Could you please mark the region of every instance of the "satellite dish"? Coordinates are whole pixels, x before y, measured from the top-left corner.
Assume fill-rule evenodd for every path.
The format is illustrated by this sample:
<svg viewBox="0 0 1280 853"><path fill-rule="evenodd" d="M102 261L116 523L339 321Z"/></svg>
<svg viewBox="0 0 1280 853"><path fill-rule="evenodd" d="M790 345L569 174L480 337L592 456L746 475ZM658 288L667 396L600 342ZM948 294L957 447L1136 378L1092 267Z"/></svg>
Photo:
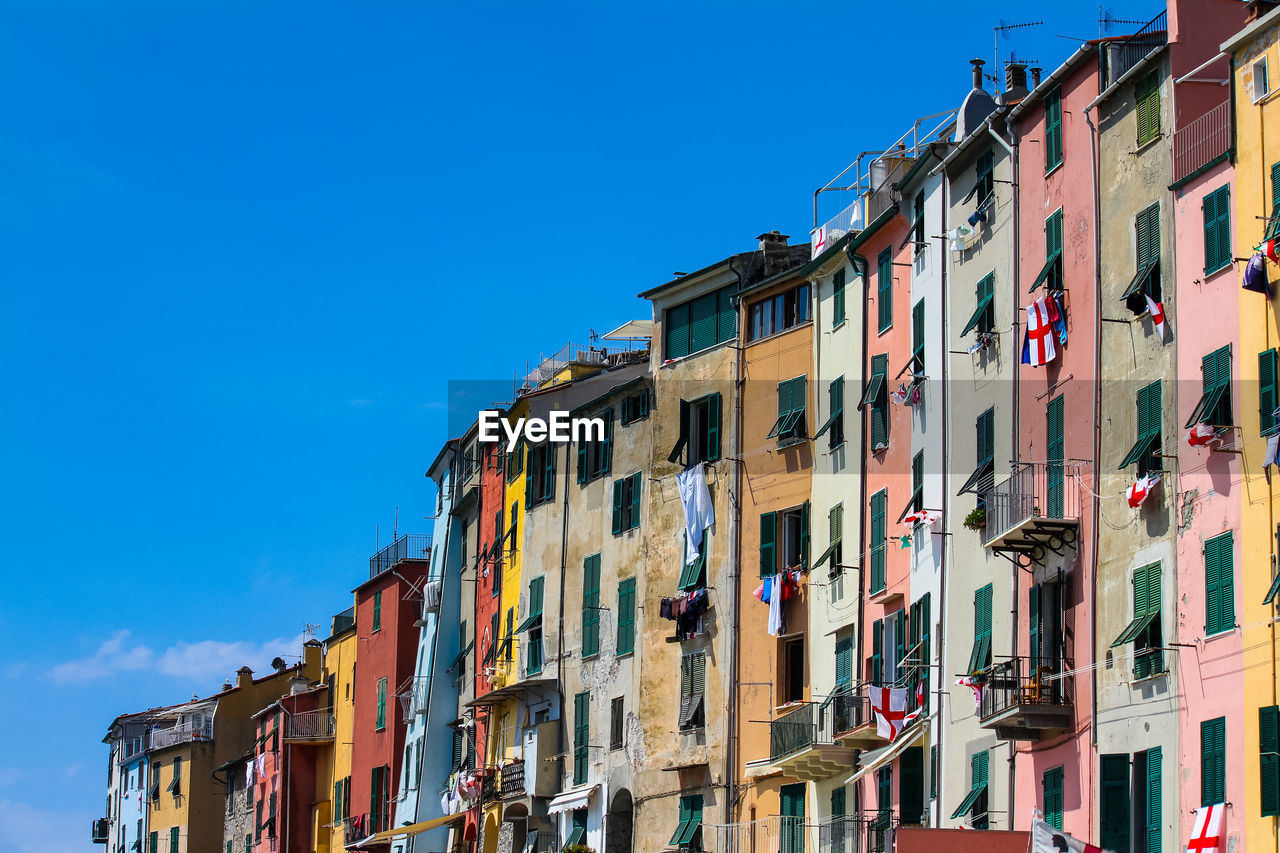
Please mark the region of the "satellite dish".
<svg viewBox="0 0 1280 853"><path fill-rule="evenodd" d="M271 665L274 669L278 671L283 670L286 666L286 664L282 657L277 656L271 661Z"/></svg>

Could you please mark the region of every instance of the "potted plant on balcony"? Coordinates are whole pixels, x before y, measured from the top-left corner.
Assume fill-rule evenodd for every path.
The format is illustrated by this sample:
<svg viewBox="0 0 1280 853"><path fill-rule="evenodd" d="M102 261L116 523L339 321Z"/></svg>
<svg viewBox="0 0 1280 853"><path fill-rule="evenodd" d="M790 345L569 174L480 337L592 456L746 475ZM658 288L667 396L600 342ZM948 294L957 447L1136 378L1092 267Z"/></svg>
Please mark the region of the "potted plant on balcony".
<svg viewBox="0 0 1280 853"><path fill-rule="evenodd" d="M962 523L964 527L974 531L980 531L985 527L987 514L985 507L979 506L969 512Z"/></svg>

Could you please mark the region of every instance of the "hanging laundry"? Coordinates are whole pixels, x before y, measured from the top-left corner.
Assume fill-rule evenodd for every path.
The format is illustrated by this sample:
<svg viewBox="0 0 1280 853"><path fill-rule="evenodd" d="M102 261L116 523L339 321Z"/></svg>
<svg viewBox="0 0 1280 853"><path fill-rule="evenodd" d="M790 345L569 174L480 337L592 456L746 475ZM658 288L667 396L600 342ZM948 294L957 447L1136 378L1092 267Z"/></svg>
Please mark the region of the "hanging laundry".
<svg viewBox="0 0 1280 853"><path fill-rule="evenodd" d="M1146 500L1151 490L1160 480L1160 476L1152 474L1139 479L1126 490L1126 497L1128 504L1131 508L1139 508Z"/></svg>
<svg viewBox="0 0 1280 853"><path fill-rule="evenodd" d="M950 247L952 251L960 252L965 250L967 239L974 232L968 227L961 225L948 231L945 235L950 242Z"/></svg>
<svg viewBox="0 0 1280 853"><path fill-rule="evenodd" d="M920 384L918 383L912 385L909 391L907 401L907 405L914 406L920 402L921 396Z"/></svg>
<svg viewBox="0 0 1280 853"><path fill-rule="evenodd" d="M1197 811L1190 838L1186 847L1187 853L1218 853L1223 848L1221 827L1226 804L1218 803L1200 807Z"/></svg>
<svg viewBox="0 0 1280 853"><path fill-rule="evenodd" d="M1045 299L1042 297L1026 307L1027 325L1022 357L1022 362L1034 366L1043 366L1057 357Z"/></svg>
<svg viewBox="0 0 1280 853"><path fill-rule="evenodd" d="M907 688L867 688L870 701L876 720L878 735L891 741L920 715L923 704L923 682L917 688L917 708L909 713L906 709L908 694Z"/></svg>
<svg viewBox="0 0 1280 853"><path fill-rule="evenodd" d="M698 559L703 538L705 531L714 529L714 513L705 475L705 463L699 463L677 475L677 487L684 512L686 531L686 544L685 565L691 564Z"/></svg>
<svg viewBox="0 0 1280 853"><path fill-rule="evenodd" d="M894 404L903 405L907 402L909 394L907 387L901 382L899 388L890 393L890 399Z"/></svg>
<svg viewBox="0 0 1280 853"><path fill-rule="evenodd" d="M1146 295L1147 308L1158 337L1163 344L1165 341L1165 328L1166 330L1164 311L1162 303L1156 302L1148 295Z"/></svg>
<svg viewBox="0 0 1280 853"><path fill-rule="evenodd" d="M1265 470L1274 465L1280 465L1280 433L1276 433L1268 438L1263 463Z"/></svg>
<svg viewBox="0 0 1280 853"><path fill-rule="evenodd" d="M1264 256L1260 253L1256 253L1251 257L1246 265L1243 276L1242 289L1264 294L1270 299L1270 285L1267 274Z"/></svg>
<svg viewBox="0 0 1280 853"><path fill-rule="evenodd" d="M1190 446L1205 446L1217 439L1216 432L1213 426L1203 423L1198 423L1188 431L1187 441Z"/></svg>
<svg viewBox="0 0 1280 853"><path fill-rule="evenodd" d="M771 584L769 604L768 633L772 636L778 636L785 631L784 596L784 584L783 573L778 573L768 580Z"/></svg>
<svg viewBox="0 0 1280 853"><path fill-rule="evenodd" d="M979 341L971 346L967 351L969 355L973 355L986 348L986 343L983 339L979 339Z"/></svg>
<svg viewBox="0 0 1280 853"><path fill-rule="evenodd" d="M248 787L253 785L255 781L255 769L256 763L253 759L246 763L246 775L245 786Z"/></svg>
<svg viewBox="0 0 1280 853"><path fill-rule="evenodd" d="M931 526L941 518L941 513L937 511L927 510L922 509L904 516L901 523L909 529L913 529L916 524L922 524L927 526Z"/></svg>
<svg viewBox="0 0 1280 853"><path fill-rule="evenodd" d="M1063 291L1055 291L1048 296L1048 303L1050 308L1051 324L1056 334L1058 344L1065 347L1068 341L1068 334L1064 296Z"/></svg>
<svg viewBox="0 0 1280 853"><path fill-rule="evenodd" d="M1277 238L1271 238L1264 243L1262 248L1267 258L1274 263L1280 264L1280 248L1277 244Z"/></svg>
<svg viewBox="0 0 1280 853"><path fill-rule="evenodd" d="M900 550L904 550L910 548L912 540L910 534L906 534L899 537L900 543Z"/></svg>
<svg viewBox="0 0 1280 853"><path fill-rule="evenodd" d="M757 599L763 603L769 604L771 584L767 578L754 590L753 594Z"/></svg>
<svg viewBox="0 0 1280 853"><path fill-rule="evenodd" d="M985 676L979 675L962 676L956 680L956 685L968 687L973 691L974 696L975 706L980 708L985 687Z"/></svg>

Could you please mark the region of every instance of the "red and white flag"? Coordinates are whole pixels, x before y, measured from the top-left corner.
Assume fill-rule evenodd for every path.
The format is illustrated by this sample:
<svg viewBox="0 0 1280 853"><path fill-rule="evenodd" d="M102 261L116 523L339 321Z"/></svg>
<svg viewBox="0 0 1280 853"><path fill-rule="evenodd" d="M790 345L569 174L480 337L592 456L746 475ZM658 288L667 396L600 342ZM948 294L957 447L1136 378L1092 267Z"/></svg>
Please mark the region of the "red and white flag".
<svg viewBox="0 0 1280 853"><path fill-rule="evenodd" d="M1104 853L1101 848L1075 838L1055 828L1043 820L1037 819L1032 822L1030 853Z"/></svg>
<svg viewBox="0 0 1280 853"><path fill-rule="evenodd" d="M1188 432L1187 439L1189 446L1205 446L1216 440L1217 436L1216 431L1213 426L1205 423L1197 423Z"/></svg>
<svg viewBox="0 0 1280 853"><path fill-rule="evenodd" d="M1056 357L1056 350L1049 309L1044 298L1040 298L1026 307L1027 327L1026 333L1027 349L1025 362L1034 366L1046 365Z"/></svg>
<svg viewBox="0 0 1280 853"><path fill-rule="evenodd" d="M926 510L921 510L905 515L901 523L910 530L917 524L932 525L941 518L941 513L936 511Z"/></svg>
<svg viewBox="0 0 1280 853"><path fill-rule="evenodd" d="M1131 508L1139 508L1148 496L1152 488L1159 482L1160 478L1158 475L1148 475L1139 479L1126 490L1126 496L1128 503Z"/></svg>
<svg viewBox="0 0 1280 853"><path fill-rule="evenodd" d="M917 707L911 712L906 711L908 692L907 688L869 688L870 701L876 719L878 735L891 741L920 715L923 704L923 683L917 687Z"/></svg>
<svg viewBox="0 0 1280 853"><path fill-rule="evenodd" d="M1162 303L1154 301L1149 295L1145 295L1148 312L1152 320L1155 329L1162 343L1165 341L1165 317Z"/></svg>
<svg viewBox="0 0 1280 853"><path fill-rule="evenodd" d="M1277 239L1273 237L1264 243L1262 247L1268 259L1275 263L1280 264L1280 252L1278 252Z"/></svg>
<svg viewBox="0 0 1280 853"><path fill-rule="evenodd" d="M1221 831L1225 805L1220 803L1201 807L1197 811L1191 836L1186 849L1188 853L1218 853L1223 848Z"/></svg>
<svg viewBox="0 0 1280 853"><path fill-rule="evenodd" d="M826 224L813 231L812 236L812 244L811 257L815 258L827 249L828 243L828 234Z"/></svg>
<svg viewBox="0 0 1280 853"><path fill-rule="evenodd" d="M985 679L980 677L970 676L962 676L955 681L958 686L964 686L968 687L972 690L974 695L975 707L980 708L985 685Z"/></svg>

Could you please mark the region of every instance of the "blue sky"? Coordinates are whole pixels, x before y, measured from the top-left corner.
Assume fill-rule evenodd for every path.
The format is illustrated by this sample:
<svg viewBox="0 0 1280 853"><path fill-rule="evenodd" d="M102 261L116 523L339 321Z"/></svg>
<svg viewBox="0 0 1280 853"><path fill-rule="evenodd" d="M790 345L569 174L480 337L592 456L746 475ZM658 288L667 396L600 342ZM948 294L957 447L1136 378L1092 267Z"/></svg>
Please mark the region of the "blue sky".
<svg viewBox="0 0 1280 853"><path fill-rule="evenodd" d="M754 235L775 227L800 238L810 227L811 194L864 149L890 144L916 117L956 106L968 89L970 57L992 58L992 25L1026 18L1025 4L915 6L908 22L896 9L735 3L98 3L1 1L0 68L6 81L0 140L8 166L0 186L0 267L5 281L0 330L4 398L0 624L9 644L0 725L10 735L0 757L0 851L89 851L89 821L104 810L103 731L114 715L210 692L244 662L261 672L279 650L296 654L300 632L346 607L379 541L385 544L398 514L401 531L427 532L434 503L423 473L444 438L448 379L506 379L541 354L648 313L636 292L755 244ZM1000 45L1054 68L1082 39L1097 36L1097 6L1070 2L1042 11L1046 24ZM1148 3L1115 8L1118 16L1146 20L1161 9Z"/></svg>

